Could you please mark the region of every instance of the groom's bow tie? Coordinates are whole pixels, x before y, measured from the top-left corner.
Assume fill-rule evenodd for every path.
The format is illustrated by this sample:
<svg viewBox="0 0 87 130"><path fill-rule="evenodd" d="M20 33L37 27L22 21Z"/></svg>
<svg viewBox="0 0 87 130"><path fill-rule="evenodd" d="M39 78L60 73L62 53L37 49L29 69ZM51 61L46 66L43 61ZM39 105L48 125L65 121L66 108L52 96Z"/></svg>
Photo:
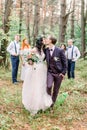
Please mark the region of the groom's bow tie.
<svg viewBox="0 0 87 130"><path fill-rule="evenodd" d="M51 51L53 51L53 49L48 49Z"/></svg>

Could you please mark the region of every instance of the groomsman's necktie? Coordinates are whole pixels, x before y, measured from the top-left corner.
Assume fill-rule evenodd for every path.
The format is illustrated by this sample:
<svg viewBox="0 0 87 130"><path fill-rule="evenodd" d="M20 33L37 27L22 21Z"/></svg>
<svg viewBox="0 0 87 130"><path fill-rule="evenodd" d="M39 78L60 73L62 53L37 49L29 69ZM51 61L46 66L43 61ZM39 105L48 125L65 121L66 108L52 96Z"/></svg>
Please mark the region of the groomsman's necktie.
<svg viewBox="0 0 87 130"><path fill-rule="evenodd" d="M73 46L69 46L68 48L72 48L71 53L71 59L73 59L73 55L74 46L72 47ZM68 52L67 54L67 59L68 57Z"/></svg>
<svg viewBox="0 0 87 130"><path fill-rule="evenodd" d="M72 52L71 57L73 60L73 55L74 45L72 48Z"/></svg>
<svg viewBox="0 0 87 130"><path fill-rule="evenodd" d="M14 41L15 52L17 55L17 50L16 43Z"/></svg>

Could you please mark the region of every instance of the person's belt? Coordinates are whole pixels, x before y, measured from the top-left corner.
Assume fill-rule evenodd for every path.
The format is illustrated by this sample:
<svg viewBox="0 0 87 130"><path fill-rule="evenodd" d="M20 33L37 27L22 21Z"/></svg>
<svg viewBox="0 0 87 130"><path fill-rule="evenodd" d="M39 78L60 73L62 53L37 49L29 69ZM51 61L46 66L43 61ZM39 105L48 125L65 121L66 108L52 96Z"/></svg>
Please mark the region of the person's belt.
<svg viewBox="0 0 87 130"><path fill-rule="evenodd" d="M72 61L72 59L67 59L70 61Z"/></svg>
<svg viewBox="0 0 87 130"><path fill-rule="evenodd" d="M19 55L16 56L12 55L10 56L13 57L19 57Z"/></svg>

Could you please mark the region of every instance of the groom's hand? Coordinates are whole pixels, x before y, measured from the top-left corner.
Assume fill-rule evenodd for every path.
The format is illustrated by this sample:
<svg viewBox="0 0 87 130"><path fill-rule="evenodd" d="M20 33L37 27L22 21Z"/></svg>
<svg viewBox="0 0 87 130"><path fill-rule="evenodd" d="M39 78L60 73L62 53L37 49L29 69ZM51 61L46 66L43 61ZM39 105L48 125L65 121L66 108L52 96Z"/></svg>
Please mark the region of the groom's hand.
<svg viewBox="0 0 87 130"><path fill-rule="evenodd" d="M60 76L64 79L65 75L64 76L61 72L59 75Z"/></svg>

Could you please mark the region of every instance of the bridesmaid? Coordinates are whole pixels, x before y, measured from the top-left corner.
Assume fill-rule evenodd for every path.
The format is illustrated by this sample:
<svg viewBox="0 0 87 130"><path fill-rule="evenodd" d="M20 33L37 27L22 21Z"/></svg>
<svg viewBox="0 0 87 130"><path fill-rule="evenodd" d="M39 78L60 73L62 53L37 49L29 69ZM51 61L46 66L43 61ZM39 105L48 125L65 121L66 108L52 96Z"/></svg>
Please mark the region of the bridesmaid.
<svg viewBox="0 0 87 130"><path fill-rule="evenodd" d="M29 55L30 49L31 48L29 42L28 44L28 40L26 39L27 38L23 39L21 47L21 54L20 52L22 64L21 71L21 77L20 77L23 82L25 77L25 72L28 67L28 65L26 61L27 59L27 55Z"/></svg>
<svg viewBox="0 0 87 130"><path fill-rule="evenodd" d="M60 48L64 50L66 58L67 58L67 48L65 44L61 44Z"/></svg>

